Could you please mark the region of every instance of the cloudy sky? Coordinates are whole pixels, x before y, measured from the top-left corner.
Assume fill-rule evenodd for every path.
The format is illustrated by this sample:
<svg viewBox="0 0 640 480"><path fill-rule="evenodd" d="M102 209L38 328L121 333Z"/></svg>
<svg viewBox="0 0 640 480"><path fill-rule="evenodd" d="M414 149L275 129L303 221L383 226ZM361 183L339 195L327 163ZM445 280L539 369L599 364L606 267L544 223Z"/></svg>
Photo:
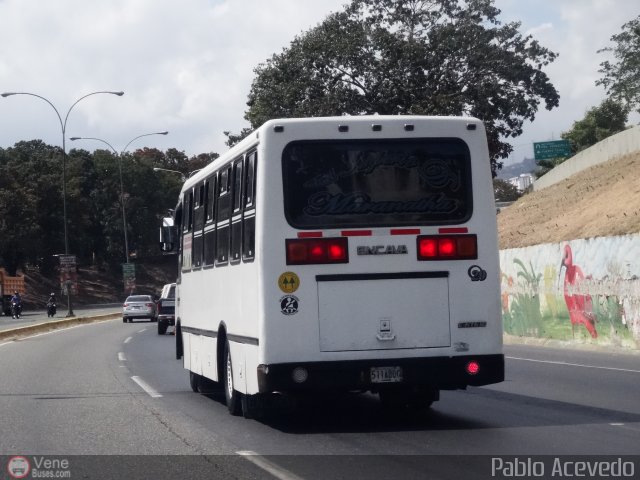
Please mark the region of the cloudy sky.
<svg viewBox="0 0 640 480"><path fill-rule="evenodd" d="M122 97L103 94L86 97L73 108L68 118L66 136L100 137L119 151L137 135L168 130L170 135L144 137L131 144L130 149L146 146L164 150L173 147L189 155L226 150L224 130L239 131L247 125L243 118L255 66L289 45L294 37L319 23L328 13L340 9L346 0L0 0L0 92L29 92L46 98L59 110L62 120L76 100L90 92L104 90L125 91ZM589 109L604 98L604 90L593 83L599 78L598 65L606 56L595 51L610 44L609 38L620 30L621 25L640 14L640 2L635 0L496 0L503 21L522 21L521 31L533 34L540 43L561 55L546 71L561 95L560 107L549 112L542 110L532 124L527 125L524 135L512 141L516 151L510 160L520 161L524 155L532 156L532 142L556 139ZM7 148L22 140L41 139L52 145L62 145L61 127L53 109L42 100L27 96L0 97L0 147ZM92 141L68 142L68 148L78 146L91 151L104 146Z"/></svg>

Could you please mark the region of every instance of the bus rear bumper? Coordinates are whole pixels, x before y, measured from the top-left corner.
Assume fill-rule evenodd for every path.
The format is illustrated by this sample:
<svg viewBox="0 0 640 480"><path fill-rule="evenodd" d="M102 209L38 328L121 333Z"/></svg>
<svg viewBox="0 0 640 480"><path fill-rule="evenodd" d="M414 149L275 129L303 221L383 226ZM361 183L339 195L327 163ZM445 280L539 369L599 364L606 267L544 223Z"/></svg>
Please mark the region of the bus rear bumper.
<svg viewBox="0 0 640 480"><path fill-rule="evenodd" d="M425 388L441 390L463 389L469 386L479 386L502 382L504 378L504 354L489 355L368 360L289 363L262 365L257 366L259 393L280 392L326 391L340 390L344 391L357 390L376 392L383 389L398 388Z"/></svg>

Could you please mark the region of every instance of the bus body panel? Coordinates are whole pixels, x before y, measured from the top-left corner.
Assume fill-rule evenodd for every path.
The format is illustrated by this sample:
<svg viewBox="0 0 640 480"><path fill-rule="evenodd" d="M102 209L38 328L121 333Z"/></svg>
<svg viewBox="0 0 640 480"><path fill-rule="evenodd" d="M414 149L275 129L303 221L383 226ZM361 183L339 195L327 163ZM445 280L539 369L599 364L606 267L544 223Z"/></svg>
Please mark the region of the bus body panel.
<svg viewBox="0 0 640 480"><path fill-rule="evenodd" d="M479 120L467 118L405 117L376 116L278 120L265 123L255 134L187 181L183 193L241 154L252 150L257 151L255 237L255 260L182 272L178 287L177 315L183 330L184 368L219 381L220 335L227 335L234 366L234 387L242 393L252 394L282 388L304 388L290 382L291 371L301 365L325 379L313 387L327 389L359 385L366 389L372 386L363 376L372 365L401 365L415 382L435 382L442 388L499 382L504 375L496 219L485 132ZM352 228L320 228L309 231L292 226L286 215L283 179L283 153L291 142L361 140L379 139L398 141L405 139L459 139L469 148L472 208L469 218L459 223L359 226ZM328 238L347 236L349 262L340 264L287 265L285 241L306 233ZM420 235L441 235L449 229L477 236L477 258L451 261L419 261L417 240ZM472 378L461 372L468 358L482 358L490 373ZM298 280L293 292L283 288L278 279L291 271ZM371 131L373 122L382 126L382 132ZM350 127L347 133L338 132L339 124ZM404 124L414 124L414 131L406 131ZM336 372L345 371L343 379Z"/></svg>

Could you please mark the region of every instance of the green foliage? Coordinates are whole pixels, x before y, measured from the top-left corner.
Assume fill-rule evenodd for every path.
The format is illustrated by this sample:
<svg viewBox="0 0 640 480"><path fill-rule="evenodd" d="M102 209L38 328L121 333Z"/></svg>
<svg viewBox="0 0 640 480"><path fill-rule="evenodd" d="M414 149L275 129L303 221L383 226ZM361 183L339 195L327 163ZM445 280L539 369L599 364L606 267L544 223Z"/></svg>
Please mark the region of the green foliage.
<svg viewBox="0 0 640 480"><path fill-rule="evenodd" d="M567 158L561 157L558 158L539 160L537 162L538 167L534 173L535 178L540 178L558 165L564 162Z"/></svg>
<svg viewBox="0 0 640 480"><path fill-rule="evenodd" d="M626 106L622 103L612 98L607 98L600 105L592 108L586 113L583 119L575 122L570 130L561 134L562 138L570 141L573 153L579 152L618 132L625 130L629 112Z"/></svg>
<svg viewBox="0 0 640 480"><path fill-rule="evenodd" d="M256 68L245 117L254 129L271 118L371 114L470 115L483 120L487 128L493 172L500 167L499 159L507 157L513 148L503 139L520 135L524 121L533 119L542 101L548 110L558 105L559 95L541 68L556 59L556 54L539 45L533 38L519 33L520 23L501 24L497 18L500 11L493 6L493 0L441 0L435 3L416 0L352 0L345 10L331 15L316 27L293 40L289 47Z"/></svg>
<svg viewBox="0 0 640 480"><path fill-rule="evenodd" d="M595 83L599 85L603 85L606 89L608 94L617 100L623 102L629 110L636 109L640 110L640 15L634 19L624 24L620 33L612 36L610 41L615 42L615 46L602 49L597 53L605 52L612 53L615 58L615 62L605 61L600 64L601 68L599 72L604 76Z"/></svg>
<svg viewBox="0 0 640 480"><path fill-rule="evenodd" d="M503 202L514 201L521 197L522 195L518 188L510 183L502 179L494 178L493 180L494 194L495 200Z"/></svg>
<svg viewBox="0 0 640 480"><path fill-rule="evenodd" d="M514 263L519 266L519 270L517 274L520 291L514 295L510 306L510 310L508 314L504 315L504 328L507 333L515 335L536 337L540 335L542 330L542 317L540 309L539 284L542 277L541 273L536 273L530 263L530 272L520 259L514 259Z"/></svg>
<svg viewBox="0 0 640 480"><path fill-rule="evenodd" d="M157 235L161 217L166 215L167 210L175 207L182 182L180 175L152 171L156 167L179 170L185 173L204 167L219 155L213 153L203 154L190 158L176 149L170 149L165 152L145 148L119 157L109 150L99 149L92 153L81 149L71 149L66 158L66 176L68 232L70 252L77 255L80 264L95 262L113 266L123 262L125 256L122 205L124 199L129 250L139 258L158 254ZM0 264L11 273L27 265L35 265L49 272L55 264L53 255L64 252L62 181L62 150L48 145L39 140L16 143L13 148L0 149ZM123 194L120 187L119 162L122 166Z"/></svg>

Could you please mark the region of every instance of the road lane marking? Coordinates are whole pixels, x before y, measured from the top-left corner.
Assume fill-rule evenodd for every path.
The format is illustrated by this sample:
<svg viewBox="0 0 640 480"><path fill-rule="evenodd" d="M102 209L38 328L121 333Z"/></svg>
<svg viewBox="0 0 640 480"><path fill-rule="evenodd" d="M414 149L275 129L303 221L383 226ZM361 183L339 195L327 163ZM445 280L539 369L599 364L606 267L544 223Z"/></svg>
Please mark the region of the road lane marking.
<svg viewBox="0 0 640 480"><path fill-rule="evenodd" d="M131 379L135 382L148 394L153 398L159 398L163 396L163 395L158 392L150 386L143 380L140 377L136 376L132 376Z"/></svg>
<svg viewBox="0 0 640 480"><path fill-rule="evenodd" d="M147 328L143 328L143 329L138 331L137 333L142 333L147 330Z"/></svg>
<svg viewBox="0 0 640 480"><path fill-rule="evenodd" d="M118 360L121 361L125 361L127 360L125 354L122 352L118 352Z"/></svg>
<svg viewBox="0 0 640 480"><path fill-rule="evenodd" d="M128 337L124 340L125 345L126 344L129 343L132 339L132 337L130 336Z"/></svg>
<svg viewBox="0 0 640 480"><path fill-rule="evenodd" d="M264 470L276 478L282 480L303 480L302 478L268 460L255 452L251 451L236 451L238 455L242 456L255 465Z"/></svg>
<svg viewBox="0 0 640 480"><path fill-rule="evenodd" d="M0 343L0 347L5 346L3 345L7 345L11 343L14 343L13 339L12 341L4 342L5 343Z"/></svg>
<svg viewBox="0 0 640 480"><path fill-rule="evenodd" d="M566 366L573 366L578 367L598 369L616 371L635 373L640 373L640 370L609 367L582 364L565 362L561 361L541 360L525 358L518 357L504 356L508 359L526 361L538 363L543 363L559 365Z"/></svg>

